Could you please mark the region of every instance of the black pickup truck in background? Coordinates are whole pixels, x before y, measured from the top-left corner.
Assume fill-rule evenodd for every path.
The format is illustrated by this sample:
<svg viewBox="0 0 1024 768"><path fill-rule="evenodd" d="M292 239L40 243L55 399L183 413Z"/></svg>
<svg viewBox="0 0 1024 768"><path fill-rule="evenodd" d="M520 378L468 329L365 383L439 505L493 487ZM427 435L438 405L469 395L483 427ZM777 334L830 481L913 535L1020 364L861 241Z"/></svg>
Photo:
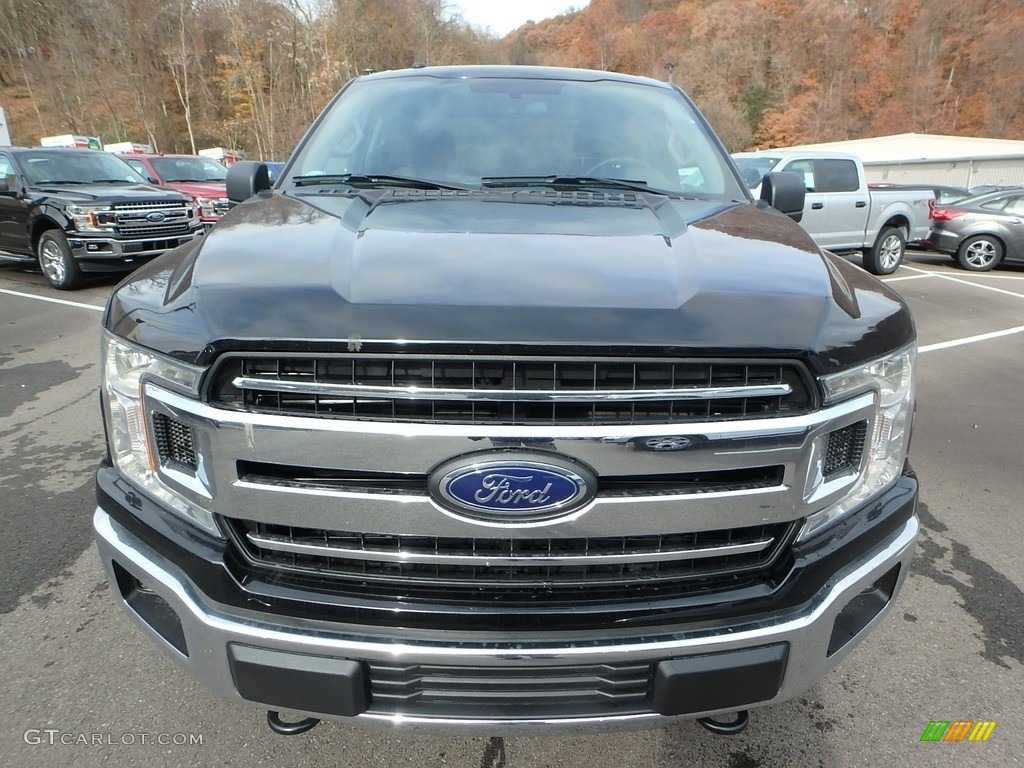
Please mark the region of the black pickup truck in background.
<svg viewBox="0 0 1024 768"><path fill-rule="evenodd" d="M722 145L686 96L671 84L613 73L527 67L428 67L370 75L351 82L310 129L272 189L265 163L238 163L228 172L228 195L237 203L208 235L142 267L112 294L104 319L102 399L108 451L97 473L96 540L116 599L170 657L219 695L268 710L268 723L279 734L306 730L323 717L369 726L501 734L521 730L645 728L691 718L720 733L743 730L748 709L794 698L820 682L890 610L908 571L917 536L917 481L907 461L914 406L915 328L904 299L869 274L821 248L798 224L806 187L794 173L768 173L755 201ZM280 709L306 717L296 725L281 720Z"/></svg>
<svg viewBox="0 0 1024 768"><path fill-rule="evenodd" d="M103 152L80 149L37 148L0 148L0 258L38 264L51 285L60 290L72 290L82 286L86 273L131 271L142 263L202 235L204 230L192 199L178 192L150 185L120 158Z"/></svg>

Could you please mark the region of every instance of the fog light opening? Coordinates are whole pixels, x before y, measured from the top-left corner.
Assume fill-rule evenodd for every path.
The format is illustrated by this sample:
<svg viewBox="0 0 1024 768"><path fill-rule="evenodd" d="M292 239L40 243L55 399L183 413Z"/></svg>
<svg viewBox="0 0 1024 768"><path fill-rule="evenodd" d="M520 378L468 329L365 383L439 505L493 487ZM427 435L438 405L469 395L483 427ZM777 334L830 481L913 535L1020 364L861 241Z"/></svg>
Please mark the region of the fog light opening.
<svg viewBox="0 0 1024 768"><path fill-rule="evenodd" d="M894 594L900 571L900 565L897 564L884 575L849 601L836 618L828 647L827 656L831 657L843 648L871 623L886 606Z"/></svg>
<svg viewBox="0 0 1024 768"><path fill-rule="evenodd" d="M166 601L116 562L112 562L117 586L125 602L139 618L157 634L185 657L189 656L186 640L180 618Z"/></svg>

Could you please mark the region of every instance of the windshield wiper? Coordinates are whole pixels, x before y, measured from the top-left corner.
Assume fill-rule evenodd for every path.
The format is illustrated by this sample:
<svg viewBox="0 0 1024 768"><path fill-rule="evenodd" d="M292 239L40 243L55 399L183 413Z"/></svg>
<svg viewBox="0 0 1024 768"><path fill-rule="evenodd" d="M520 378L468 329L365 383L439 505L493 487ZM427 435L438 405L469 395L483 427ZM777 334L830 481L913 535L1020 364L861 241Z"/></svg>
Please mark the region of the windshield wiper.
<svg viewBox="0 0 1024 768"><path fill-rule="evenodd" d="M76 180L43 180L45 181L36 182L34 183L40 186L49 185L80 185L90 183Z"/></svg>
<svg viewBox="0 0 1024 768"><path fill-rule="evenodd" d="M136 184L141 182L127 180L123 179L94 179L87 183L100 184Z"/></svg>
<svg viewBox="0 0 1024 768"><path fill-rule="evenodd" d="M343 174L304 175L292 178L297 186L343 184L354 187L398 187L431 190L467 190L471 187L443 182L400 176L380 174L364 174L351 173Z"/></svg>
<svg viewBox="0 0 1024 768"><path fill-rule="evenodd" d="M586 188L598 188L637 191L661 195L678 196L679 193L650 186L646 181L601 177L549 175L551 176L526 176L484 177L481 181L483 187L524 187L539 186L555 188L579 189Z"/></svg>

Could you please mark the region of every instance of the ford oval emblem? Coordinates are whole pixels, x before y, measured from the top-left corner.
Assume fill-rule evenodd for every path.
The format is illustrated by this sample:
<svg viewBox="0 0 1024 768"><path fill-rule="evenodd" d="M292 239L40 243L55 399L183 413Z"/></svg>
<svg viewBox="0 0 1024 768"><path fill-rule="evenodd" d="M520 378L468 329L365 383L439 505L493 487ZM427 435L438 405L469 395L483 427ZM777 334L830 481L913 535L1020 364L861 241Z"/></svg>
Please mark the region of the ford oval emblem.
<svg viewBox="0 0 1024 768"><path fill-rule="evenodd" d="M147 214L145 218L149 221L155 223L164 221L167 216L163 213L158 211L154 211Z"/></svg>
<svg viewBox="0 0 1024 768"><path fill-rule="evenodd" d="M431 492L437 502L451 511L468 517L512 524L550 519L568 514L582 507L592 499L596 490L596 476L589 469L567 458L522 452L506 454L475 454L450 461L438 468L431 476Z"/></svg>

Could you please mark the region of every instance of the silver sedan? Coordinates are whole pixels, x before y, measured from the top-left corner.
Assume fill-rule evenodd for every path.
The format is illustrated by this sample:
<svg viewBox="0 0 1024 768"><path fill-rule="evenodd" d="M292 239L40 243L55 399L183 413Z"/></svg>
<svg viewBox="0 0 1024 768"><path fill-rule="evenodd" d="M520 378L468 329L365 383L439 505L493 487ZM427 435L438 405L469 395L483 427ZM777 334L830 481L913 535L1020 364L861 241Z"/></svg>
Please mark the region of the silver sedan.
<svg viewBox="0 0 1024 768"><path fill-rule="evenodd" d="M962 268L972 271L988 271L1004 260L1024 260L1024 188L1013 188L985 194L947 204L935 205L931 212L932 228L925 245L937 251L953 255Z"/></svg>

